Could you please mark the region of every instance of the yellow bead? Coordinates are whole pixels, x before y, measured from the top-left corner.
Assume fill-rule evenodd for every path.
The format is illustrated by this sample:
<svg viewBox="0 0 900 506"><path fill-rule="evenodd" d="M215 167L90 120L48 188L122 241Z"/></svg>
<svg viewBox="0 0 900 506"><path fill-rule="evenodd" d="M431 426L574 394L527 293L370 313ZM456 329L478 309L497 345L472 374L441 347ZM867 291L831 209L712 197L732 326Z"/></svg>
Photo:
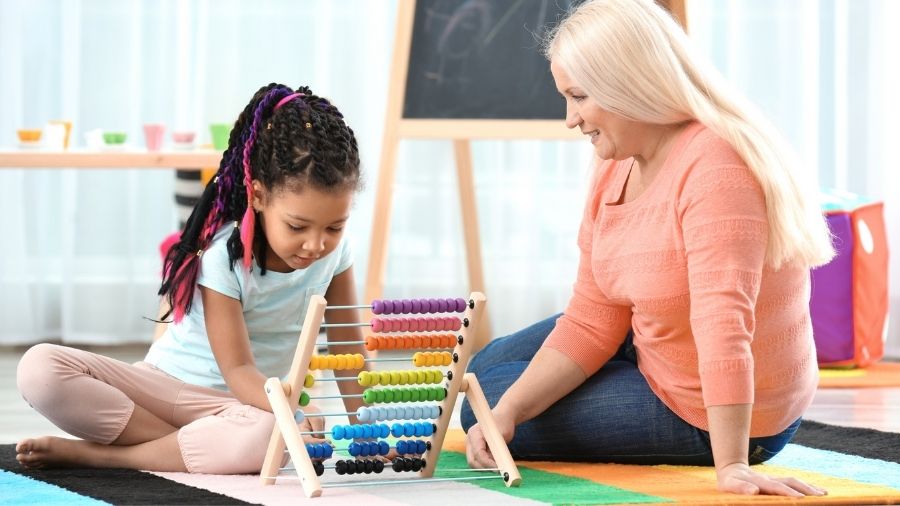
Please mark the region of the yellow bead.
<svg viewBox="0 0 900 506"><path fill-rule="evenodd" d="M357 377L358 381L358 384L362 386L371 386L370 379L368 371L363 371L359 373L358 373Z"/></svg>
<svg viewBox="0 0 900 506"><path fill-rule="evenodd" d="M417 370L419 371L415 371L417 377L416 378L416 383L419 384L423 384L427 382L428 376L427 372L423 370Z"/></svg>
<svg viewBox="0 0 900 506"><path fill-rule="evenodd" d="M380 373L380 384L383 385L391 385L391 375L389 371L384 371Z"/></svg>
<svg viewBox="0 0 900 506"><path fill-rule="evenodd" d="M399 372L397 371L391 371L390 374L391 385L395 385L399 384Z"/></svg>
<svg viewBox="0 0 900 506"><path fill-rule="evenodd" d="M313 375L307 374L304 380L304 386L305 388L309 388L313 386L315 382Z"/></svg>
<svg viewBox="0 0 900 506"><path fill-rule="evenodd" d="M413 363L415 367L421 367L423 364L423 357L421 352L415 352L413 356Z"/></svg>
<svg viewBox="0 0 900 506"><path fill-rule="evenodd" d="M360 369L364 367L365 363L365 359L363 355L361 354L355 354L354 356L353 367L355 369Z"/></svg>

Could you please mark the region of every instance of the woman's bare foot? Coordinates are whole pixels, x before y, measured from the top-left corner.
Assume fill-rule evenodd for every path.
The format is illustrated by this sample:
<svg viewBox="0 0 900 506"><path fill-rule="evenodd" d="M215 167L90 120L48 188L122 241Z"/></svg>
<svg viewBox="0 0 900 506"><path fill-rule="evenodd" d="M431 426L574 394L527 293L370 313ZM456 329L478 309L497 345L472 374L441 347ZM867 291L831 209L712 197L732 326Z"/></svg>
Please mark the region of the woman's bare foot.
<svg viewBox="0 0 900 506"><path fill-rule="evenodd" d="M82 446L91 444L83 441L48 436L43 437L31 438L20 441L16 446L16 460L25 467L35 469L54 467L67 467L83 465L87 464Z"/></svg>

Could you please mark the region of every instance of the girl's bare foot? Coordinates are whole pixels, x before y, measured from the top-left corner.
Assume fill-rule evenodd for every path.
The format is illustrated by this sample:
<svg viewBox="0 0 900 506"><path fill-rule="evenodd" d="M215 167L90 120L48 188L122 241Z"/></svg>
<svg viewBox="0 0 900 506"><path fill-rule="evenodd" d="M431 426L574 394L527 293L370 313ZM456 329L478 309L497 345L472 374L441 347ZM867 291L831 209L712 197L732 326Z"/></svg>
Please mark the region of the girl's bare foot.
<svg viewBox="0 0 900 506"><path fill-rule="evenodd" d="M91 444L83 441L48 436L36 438L31 438L20 441L16 446L16 460L25 467L35 469L54 467L68 467L82 465L88 465L84 458L84 451L81 446Z"/></svg>

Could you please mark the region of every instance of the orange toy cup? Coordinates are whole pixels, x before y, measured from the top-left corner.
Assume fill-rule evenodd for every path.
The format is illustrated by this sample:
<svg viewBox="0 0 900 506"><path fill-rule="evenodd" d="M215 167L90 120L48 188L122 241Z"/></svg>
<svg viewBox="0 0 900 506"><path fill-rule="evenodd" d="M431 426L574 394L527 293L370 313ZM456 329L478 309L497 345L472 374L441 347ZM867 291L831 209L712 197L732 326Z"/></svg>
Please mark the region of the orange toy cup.
<svg viewBox="0 0 900 506"><path fill-rule="evenodd" d="M42 129L18 129L17 134L20 142L27 143L32 143L37 142L41 140L42 133Z"/></svg>

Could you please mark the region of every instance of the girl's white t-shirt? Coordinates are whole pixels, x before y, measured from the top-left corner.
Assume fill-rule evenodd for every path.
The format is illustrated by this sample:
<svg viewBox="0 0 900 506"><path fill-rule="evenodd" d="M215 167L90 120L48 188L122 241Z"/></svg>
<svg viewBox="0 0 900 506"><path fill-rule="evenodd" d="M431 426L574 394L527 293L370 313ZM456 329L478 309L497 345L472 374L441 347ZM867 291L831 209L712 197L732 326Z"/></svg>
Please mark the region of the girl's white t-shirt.
<svg viewBox="0 0 900 506"><path fill-rule="evenodd" d="M344 236L335 250L306 268L287 273L268 271L262 276L254 258L249 273L244 268L240 260L231 268L226 245L233 227L229 225L218 232L209 248L202 254L198 285L194 292L192 309L179 324L170 323L166 331L151 347L144 361L187 383L223 390L227 387L212 352L205 327L204 310L199 290L200 285L241 301L253 355L257 368L267 377L284 377L289 369L310 298L314 295L324 295L333 277L352 266L352 251L348 240Z"/></svg>

